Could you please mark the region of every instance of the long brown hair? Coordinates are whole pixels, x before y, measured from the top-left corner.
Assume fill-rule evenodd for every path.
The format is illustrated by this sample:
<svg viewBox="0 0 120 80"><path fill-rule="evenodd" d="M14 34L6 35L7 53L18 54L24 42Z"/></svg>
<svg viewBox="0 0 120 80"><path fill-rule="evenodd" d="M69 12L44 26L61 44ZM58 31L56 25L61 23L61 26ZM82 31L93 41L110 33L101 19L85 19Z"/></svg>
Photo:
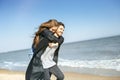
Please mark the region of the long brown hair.
<svg viewBox="0 0 120 80"><path fill-rule="evenodd" d="M52 19L48 21L43 23L40 25L38 30L35 34L35 36L33 40L33 44L35 48L36 48L36 47L38 44L40 40L40 36L39 36L42 31L47 28L48 29L50 29L52 27L58 27L58 25L59 25L57 20L53 19Z"/></svg>

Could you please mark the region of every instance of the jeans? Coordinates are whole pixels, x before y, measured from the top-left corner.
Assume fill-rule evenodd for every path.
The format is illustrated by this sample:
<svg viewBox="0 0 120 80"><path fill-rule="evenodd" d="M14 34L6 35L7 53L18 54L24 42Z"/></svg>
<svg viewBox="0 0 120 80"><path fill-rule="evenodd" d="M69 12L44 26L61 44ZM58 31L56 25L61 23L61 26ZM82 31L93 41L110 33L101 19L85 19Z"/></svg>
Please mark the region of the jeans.
<svg viewBox="0 0 120 80"><path fill-rule="evenodd" d="M51 74L55 75L57 79L58 80L64 80L64 76L60 69L59 69L57 65L54 66L47 69L44 69L45 80L50 80L50 78Z"/></svg>

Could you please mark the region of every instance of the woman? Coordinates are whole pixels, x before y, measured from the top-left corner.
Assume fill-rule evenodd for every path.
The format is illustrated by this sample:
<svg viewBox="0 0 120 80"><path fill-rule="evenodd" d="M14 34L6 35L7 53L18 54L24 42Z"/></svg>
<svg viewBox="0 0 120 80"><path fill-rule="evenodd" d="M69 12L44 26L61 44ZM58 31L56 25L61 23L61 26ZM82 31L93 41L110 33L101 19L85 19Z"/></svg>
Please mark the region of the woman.
<svg viewBox="0 0 120 80"><path fill-rule="evenodd" d="M59 49L61 44L62 44L64 39L63 40L62 34L64 30L64 25L60 22L55 21L57 20L50 20L47 22L42 24L39 29L38 32L37 32L33 42L33 48L34 54L30 62L26 72L26 80L50 80L51 73L52 74L54 74L57 78L57 80L63 80L64 76L63 74L57 66L58 54ZM47 24L47 28L51 30L51 32L52 30L54 35L48 35L48 33L52 33L47 30L46 30L46 26ZM46 61L48 61L48 63L50 63L48 66ZM44 54L50 54L46 56ZM47 33L43 32L46 31L47 31ZM49 59L49 56L51 58ZM61 28L59 27L62 26ZM54 28L57 27L56 29ZM45 29L43 29L44 27ZM52 58L51 56L52 54ZM46 58L47 60L45 60ZM50 60L52 60L50 61L48 60Z"/></svg>

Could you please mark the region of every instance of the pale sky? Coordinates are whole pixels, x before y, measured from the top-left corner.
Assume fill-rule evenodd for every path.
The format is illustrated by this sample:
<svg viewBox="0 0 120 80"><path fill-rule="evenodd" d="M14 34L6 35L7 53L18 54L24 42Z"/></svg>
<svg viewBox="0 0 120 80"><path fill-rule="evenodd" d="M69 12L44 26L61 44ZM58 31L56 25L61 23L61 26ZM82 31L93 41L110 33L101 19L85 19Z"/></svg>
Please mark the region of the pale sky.
<svg viewBox="0 0 120 80"><path fill-rule="evenodd" d="M66 28L65 27L65 31L63 35L65 39L65 43L79 41L85 40L98 38L112 36L116 35L120 35L120 0L0 0L0 43L1 47L0 48L0 52L4 52L16 50L31 48L33 37L32 37L35 32L40 24L43 22L47 21L50 19L56 19L64 23Z"/></svg>

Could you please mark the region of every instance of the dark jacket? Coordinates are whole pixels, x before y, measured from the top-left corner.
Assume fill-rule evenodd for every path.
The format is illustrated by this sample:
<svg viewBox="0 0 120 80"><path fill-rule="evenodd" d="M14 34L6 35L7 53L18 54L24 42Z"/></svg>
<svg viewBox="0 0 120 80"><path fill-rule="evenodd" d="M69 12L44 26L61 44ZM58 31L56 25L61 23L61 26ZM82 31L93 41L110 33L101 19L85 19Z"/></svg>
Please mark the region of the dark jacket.
<svg viewBox="0 0 120 80"><path fill-rule="evenodd" d="M48 45L48 43L53 42L57 41L56 40L56 39L57 38L52 35L47 35L50 33L47 29L47 32L45 32L41 33L40 37L40 41L37 47L38 48L34 48L34 53L32 58L30 62L26 71L25 80L44 80L44 71L43 66L41 60L41 56L44 52ZM58 39L58 43L60 41L59 45L54 54L54 59L53 59L56 63L57 65L58 57L58 52L61 44L63 43L64 39L62 36Z"/></svg>

